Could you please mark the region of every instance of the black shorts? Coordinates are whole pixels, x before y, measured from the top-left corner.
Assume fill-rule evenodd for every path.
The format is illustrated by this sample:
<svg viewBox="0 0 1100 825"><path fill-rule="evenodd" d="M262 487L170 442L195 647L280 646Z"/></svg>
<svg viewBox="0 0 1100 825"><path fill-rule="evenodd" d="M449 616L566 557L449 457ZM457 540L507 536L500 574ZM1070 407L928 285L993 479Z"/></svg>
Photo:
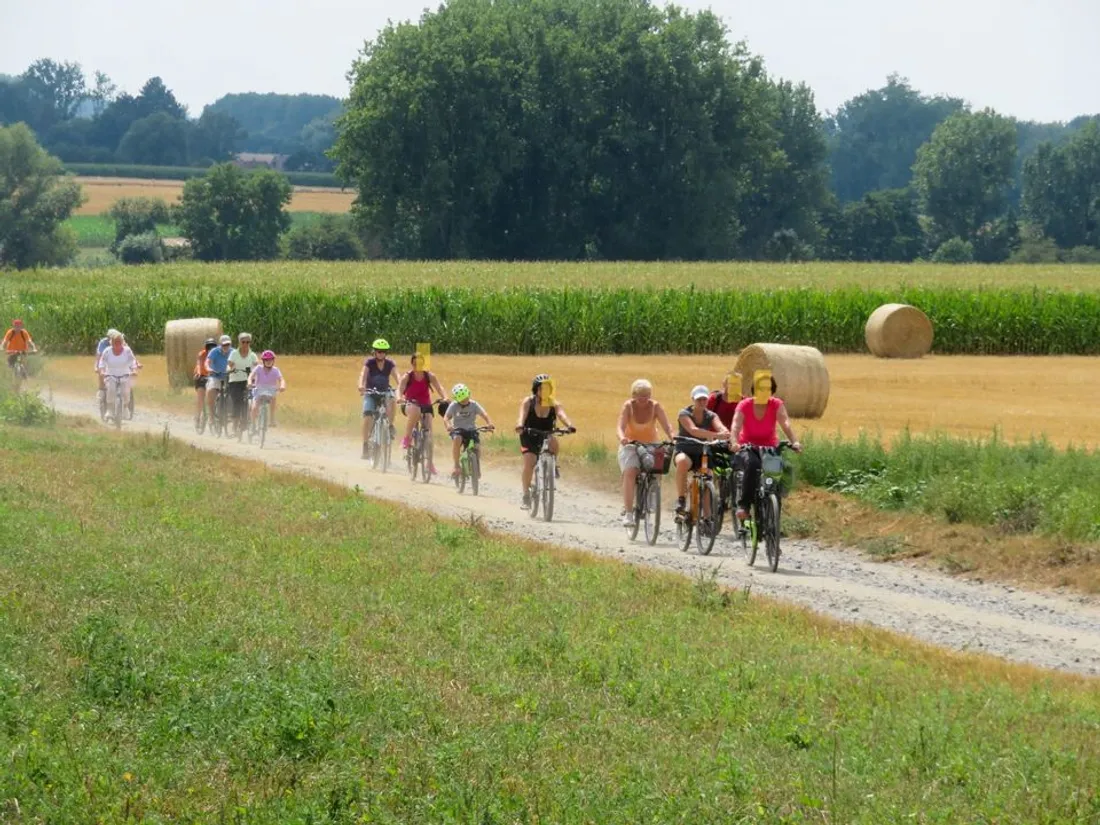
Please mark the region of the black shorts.
<svg viewBox="0 0 1100 825"><path fill-rule="evenodd" d="M417 404L419 407L422 415L433 416L434 412L434 405L430 404L425 405L421 404ZM406 410L406 405L411 405L417 402L406 402L401 405L401 411L403 415L407 415Z"/></svg>
<svg viewBox="0 0 1100 825"><path fill-rule="evenodd" d="M478 444L480 440L480 434L475 430L453 429L450 434L451 438L454 439L461 437L463 442L463 447L471 441Z"/></svg>
<svg viewBox="0 0 1100 825"><path fill-rule="evenodd" d="M521 453L530 453L537 454L541 452L544 441L550 436L548 435L541 435L524 432L520 434L520 443Z"/></svg>
<svg viewBox="0 0 1100 825"><path fill-rule="evenodd" d="M194 379L194 387L196 390L201 389L205 389L207 385L208 377L206 376L200 376L195 378Z"/></svg>
<svg viewBox="0 0 1100 825"><path fill-rule="evenodd" d="M675 452L677 456L682 453L690 458L692 463L691 468L693 471L701 468L701 464L703 453L703 449L702 445L692 444L679 444L675 446Z"/></svg>

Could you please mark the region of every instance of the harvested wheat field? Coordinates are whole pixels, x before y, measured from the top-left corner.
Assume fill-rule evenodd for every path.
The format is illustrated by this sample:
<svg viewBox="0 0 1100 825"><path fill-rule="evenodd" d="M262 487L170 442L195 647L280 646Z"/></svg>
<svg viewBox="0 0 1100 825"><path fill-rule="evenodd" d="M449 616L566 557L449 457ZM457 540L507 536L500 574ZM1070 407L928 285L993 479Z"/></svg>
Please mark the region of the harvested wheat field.
<svg viewBox="0 0 1100 825"><path fill-rule="evenodd" d="M75 213L81 215L98 215L107 211L119 199L125 197L151 197L162 198L170 203L178 201L184 185L184 181L122 178L80 177L78 181L88 199ZM330 188L295 186L289 207L290 211L342 213L349 211L355 195L355 191Z"/></svg>
<svg viewBox="0 0 1100 825"><path fill-rule="evenodd" d="M907 427L915 433L934 432L985 438L998 428L1009 441L1044 435L1054 444L1100 446L1100 431L1095 426L1096 410L1100 408L1100 357L1014 357L934 356L915 361L883 361L869 355L826 356L832 390L824 416L816 421L796 421L797 431L856 437L861 431L889 439ZM591 442L614 444L617 414L634 378L647 377L655 384L655 396L671 414L686 405L689 391L697 382L716 388L735 356L644 356L528 357L434 355L432 367L446 390L459 381L467 383L498 424L512 425L533 374L550 372L557 382L559 399L581 433L570 441L573 450ZM358 419L357 381L361 358L284 356L278 362L288 380L283 417L288 425L336 431L353 429ZM188 400L169 392L164 356L149 356L137 386L143 402L180 408ZM94 387L91 358L61 357L51 359L44 378L60 387ZM396 360L405 369L409 357L402 355Z"/></svg>

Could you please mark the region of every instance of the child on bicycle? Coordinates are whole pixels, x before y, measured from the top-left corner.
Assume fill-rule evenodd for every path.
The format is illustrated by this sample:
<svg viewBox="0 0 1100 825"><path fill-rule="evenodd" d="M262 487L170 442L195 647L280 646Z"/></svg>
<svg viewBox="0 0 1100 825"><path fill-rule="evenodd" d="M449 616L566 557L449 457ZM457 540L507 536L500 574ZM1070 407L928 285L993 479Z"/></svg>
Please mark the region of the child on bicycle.
<svg viewBox="0 0 1100 825"><path fill-rule="evenodd" d="M277 397L277 393L286 391L286 383L280 369L274 366L276 357L274 352L270 350L265 350L260 357L261 367L250 372L247 381L247 386L252 392L250 419L251 427L255 427L262 397L270 398L268 427L274 427Z"/></svg>
<svg viewBox="0 0 1100 825"><path fill-rule="evenodd" d="M467 385L459 383L453 387L451 393L453 401L447 408L444 418L444 424L453 442L452 450L453 464L452 478L457 478L460 474L460 453L470 441L479 442L479 435L477 431L477 417L483 418L488 428L495 428L487 413L481 405L471 398L471 393Z"/></svg>

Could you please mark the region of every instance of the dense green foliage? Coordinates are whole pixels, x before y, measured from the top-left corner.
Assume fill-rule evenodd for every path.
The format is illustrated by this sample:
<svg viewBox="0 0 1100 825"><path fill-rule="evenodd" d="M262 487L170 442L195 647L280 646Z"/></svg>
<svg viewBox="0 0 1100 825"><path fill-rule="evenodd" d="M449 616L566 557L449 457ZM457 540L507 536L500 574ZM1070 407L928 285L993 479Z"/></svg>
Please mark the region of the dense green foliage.
<svg viewBox="0 0 1100 825"><path fill-rule="evenodd" d="M8 544L0 559L0 604L0 799L27 822L214 821L268 823L437 822L835 822L955 821L1088 823L1096 819L1100 703L1091 685L980 660L959 660L866 629L850 630L716 585L609 563L586 563L486 536L468 527L395 511L349 491L200 453L170 439L105 437L76 430L8 429L1 432L0 473L16 482L0 486L0 512ZM234 519L210 518L224 506L232 489Z"/></svg>
<svg viewBox="0 0 1100 825"><path fill-rule="evenodd" d="M348 216L344 215L322 214L315 220L301 223L290 230L286 237L286 257L293 260L357 260L364 257L364 250Z"/></svg>
<svg viewBox="0 0 1100 825"><path fill-rule="evenodd" d="M290 227L290 217L285 208L291 197L291 187L284 176L271 170L244 171L229 163L212 168L205 177L192 179L185 183L180 202L173 213L184 237L188 238L194 258L203 261L267 260L277 257L279 250L279 237Z"/></svg>
<svg viewBox="0 0 1100 825"><path fill-rule="evenodd" d="M162 263L165 259L165 244L154 230L128 235L115 246L115 253L122 264L149 264Z"/></svg>
<svg viewBox="0 0 1100 825"><path fill-rule="evenodd" d="M400 257L518 259L627 259L783 257L783 245L774 251L767 245L778 232L794 232L802 242L816 242L816 209L825 196L824 140L810 90L771 81L743 46L729 44L724 26L710 11L693 14L641 0L544 0L534 3L453 0L414 24L388 25L354 66L354 83L334 153L342 175L359 187L358 217L386 254Z"/></svg>
<svg viewBox="0 0 1100 825"><path fill-rule="evenodd" d="M1024 166L1023 211L1045 234L1063 248L1086 246L1100 248L1100 124L1092 122L1059 147L1045 143Z"/></svg>
<svg viewBox="0 0 1100 825"><path fill-rule="evenodd" d="M1060 450L1042 441L1016 446L997 439L974 441L944 436L915 436L904 434L887 447L878 440L864 437L855 442L826 438L811 438L811 448L798 458L799 478L811 484L854 495L886 509L916 509L953 522L992 525L1007 533L1041 533L1074 541L1100 541L1100 452L1081 450Z"/></svg>
<svg viewBox="0 0 1100 825"><path fill-rule="evenodd" d="M23 123L7 128L0 126L0 266L19 269L42 265L63 265L71 260L76 250L75 238L63 224L83 201L82 191L75 182L63 176L61 163L38 145L32 132Z"/></svg>
<svg viewBox="0 0 1100 825"><path fill-rule="evenodd" d="M19 313L33 324L36 336L56 351L86 351L111 324L124 330L140 352L161 351L165 322L175 318L218 316L228 328L247 328L282 353L348 354L365 351L372 339L383 333L398 350L428 340L438 351L506 354L563 353L731 352L758 341L810 344L828 352L865 351L864 324L871 312L883 303L900 301L921 307L935 324L935 352L985 354L1100 354L1100 294L1090 292L924 287L772 290L765 272L757 287L699 289L643 286L600 287L598 270L576 272L580 286L550 287L549 269L531 268L511 286L491 285L510 270L506 265L473 268L463 287L424 286L438 279L428 272L346 265L328 282L323 265L286 264L261 270L189 266L163 268L163 275L97 276L92 291L73 273L0 286L0 314Z"/></svg>
<svg viewBox="0 0 1100 825"><path fill-rule="evenodd" d="M108 212L108 217L115 222L115 232L112 248L116 249L128 236L151 233L155 235L158 226L167 224L170 219L169 205L163 199L144 197L128 197L117 200Z"/></svg>
<svg viewBox="0 0 1100 825"><path fill-rule="evenodd" d="M289 155L288 168L330 171L334 164L323 153L333 145L336 136L334 122L343 109L340 99L327 95L254 93L227 94L204 108L204 115L218 115L230 117L242 126L247 135L239 142L243 151L280 153Z"/></svg>

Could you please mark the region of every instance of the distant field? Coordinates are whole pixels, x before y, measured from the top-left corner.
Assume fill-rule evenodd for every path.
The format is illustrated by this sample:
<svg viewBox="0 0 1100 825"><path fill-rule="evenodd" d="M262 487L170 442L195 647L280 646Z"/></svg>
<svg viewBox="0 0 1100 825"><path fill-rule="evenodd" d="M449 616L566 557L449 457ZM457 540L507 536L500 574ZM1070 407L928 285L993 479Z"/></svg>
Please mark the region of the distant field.
<svg viewBox="0 0 1100 825"><path fill-rule="evenodd" d="M184 182L173 180L155 180L128 178L108 178L82 177L78 179L88 199L78 211L77 215L99 215L105 212L121 197L159 197L171 203L177 202L181 194ZM340 213L349 211L355 196L355 191L314 187L296 187L289 207L290 211L303 211Z"/></svg>

